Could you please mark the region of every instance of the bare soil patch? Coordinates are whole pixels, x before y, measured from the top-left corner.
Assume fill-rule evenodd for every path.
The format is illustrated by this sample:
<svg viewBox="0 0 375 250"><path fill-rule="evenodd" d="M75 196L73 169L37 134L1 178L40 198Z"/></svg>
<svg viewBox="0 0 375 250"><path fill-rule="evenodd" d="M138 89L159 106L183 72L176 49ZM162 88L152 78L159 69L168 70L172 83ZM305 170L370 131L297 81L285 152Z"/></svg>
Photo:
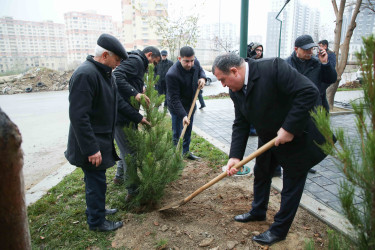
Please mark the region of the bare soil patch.
<svg viewBox="0 0 375 250"><path fill-rule="evenodd" d="M118 230L112 244L114 248L137 249L268 249L250 240L253 236L267 230L272 223L274 215L279 210L281 194L272 188L267 216L267 220L262 222L240 223L234 221L233 216L249 211L253 195L252 191L253 181L252 175L244 177L227 177L208 189L204 191L192 200L179 208L161 212L155 211L143 214L136 214L128 213L124 221L124 227ZM323 249L326 244L326 231L328 226L300 207L286 240L272 245L270 249L304 249L306 239L314 239L316 249ZM181 178L168 186L160 207L181 200L221 173L221 166L214 169L208 167L205 161L196 162L188 161Z"/></svg>

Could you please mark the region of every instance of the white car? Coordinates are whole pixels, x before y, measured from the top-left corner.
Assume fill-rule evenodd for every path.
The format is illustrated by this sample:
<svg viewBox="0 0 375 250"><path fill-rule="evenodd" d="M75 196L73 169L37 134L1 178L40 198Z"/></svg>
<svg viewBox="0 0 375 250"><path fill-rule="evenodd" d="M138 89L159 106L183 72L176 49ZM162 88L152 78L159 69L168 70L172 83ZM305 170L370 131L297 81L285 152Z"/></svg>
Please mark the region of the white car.
<svg viewBox="0 0 375 250"><path fill-rule="evenodd" d="M208 71L204 70L205 74L207 79L206 86L210 85L211 83L217 81L217 79L215 75Z"/></svg>

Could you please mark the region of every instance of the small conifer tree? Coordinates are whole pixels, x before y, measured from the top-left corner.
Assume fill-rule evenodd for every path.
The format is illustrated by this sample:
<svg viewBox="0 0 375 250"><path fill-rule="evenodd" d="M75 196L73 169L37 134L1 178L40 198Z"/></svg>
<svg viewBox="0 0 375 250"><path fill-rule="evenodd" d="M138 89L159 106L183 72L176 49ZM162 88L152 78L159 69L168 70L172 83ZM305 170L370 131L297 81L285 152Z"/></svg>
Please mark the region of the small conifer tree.
<svg viewBox="0 0 375 250"><path fill-rule="evenodd" d="M132 129L132 125L123 129L129 142L130 146L135 153L132 155L127 155L125 159L128 166L128 180L126 180L126 185L136 185L138 194L126 205L131 208L141 211L154 207L163 196L166 185L178 178L184 165L181 153L181 147L178 149L174 146L172 138L172 132L170 124L170 119L166 117L167 109L160 110L161 105L164 101L165 95L159 95L154 87L159 77L154 77L154 66L149 63L148 71L145 75L144 80L146 84L146 95L151 100L148 106L142 97L141 104L145 112L145 116L152 126L142 126L137 130ZM132 98L132 105L137 107L138 103Z"/></svg>
<svg viewBox="0 0 375 250"><path fill-rule="evenodd" d="M375 41L374 34L367 38L363 38L364 47L356 55L363 72L363 83L364 99L358 103L352 103L353 108L356 118L357 138L350 138L341 127L334 131L338 143L335 145L332 139L332 129L329 118L323 109L319 108L316 114L312 113L318 128L326 138L326 142L321 148L328 154L332 155L337 161L338 165L348 180L343 181L340 186L339 195L345 217L351 222L355 232L353 245L349 243L353 247L357 249L375 249L375 74L374 62L375 58ZM346 249L348 245L342 237L330 237L330 241L335 241L329 243L330 249ZM358 205L355 205L356 189L363 198L362 210Z"/></svg>

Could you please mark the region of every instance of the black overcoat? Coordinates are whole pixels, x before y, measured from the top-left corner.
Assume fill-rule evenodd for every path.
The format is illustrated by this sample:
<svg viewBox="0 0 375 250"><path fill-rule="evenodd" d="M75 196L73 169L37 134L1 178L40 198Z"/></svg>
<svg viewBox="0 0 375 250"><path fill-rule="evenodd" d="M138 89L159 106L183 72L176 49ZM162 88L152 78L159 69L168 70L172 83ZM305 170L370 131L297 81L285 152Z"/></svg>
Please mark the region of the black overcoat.
<svg viewBox="0 0 375 250"><path fill-rule="evenodd" d="M168 71L166 75L167 94L168 108L170 112L182 118L187 116L193 101L196 91L198 87L198 80L201 78L206 78L204 71L200 65L199 61L195 59L193 67L188 71L184 69L178 60ZM194 108L193 114L195 111L195 106Z"/></svg>
<svg viewBox="0 0 375 250"><path fill-rule="evenodd" d="M79 66L75 71L72 76L69 83L69 112L70 124L67 149L65 152L65 156L72 165L90 170L100 170L112 167L119 158L116 153L114 145L114 129L118 108L122 114L133 118L135 122L143 117L136 117L138 112L123 100L117 98L117 88L111 68L93 60L93 56L88 56L86 61ZM99 151L102 153L102 163L97 168L88 161L88 156L93 155Z"/></svg>
<svg viewBox="0 0 375 250"><path fill-rule="evenodd" d="M230 96L234 103L235 109L235 118L233 127L230 157L242 159L244 154L248 138L250 127L250 123L254 125L259 137L258 148L277 136L277 132L281 127L294 135L294 139L290 142L271 149L270 153L274 154L277 160L283 167L286 174L291 175L297 175L302 172L304 172L318 163L326 156L314 142L322 143L324 141L323 137L316 128L312 121L309 113L318 102L319 92L315 85L307 78L288 65L285 61L279 58L270 58L258 60L247 59L249 68L248 84L245 95L242 90L235 92L230 91Z"/></svg>

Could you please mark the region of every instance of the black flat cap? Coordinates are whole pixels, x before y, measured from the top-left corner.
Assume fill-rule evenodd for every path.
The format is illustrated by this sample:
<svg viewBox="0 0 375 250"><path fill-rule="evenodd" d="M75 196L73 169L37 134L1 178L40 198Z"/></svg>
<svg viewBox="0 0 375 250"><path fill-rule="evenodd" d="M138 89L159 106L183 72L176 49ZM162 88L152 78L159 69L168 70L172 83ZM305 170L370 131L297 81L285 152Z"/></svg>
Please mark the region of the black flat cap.
<svg viewBox="0 0 375 250"><path fill-rule="evenodd" d="M128 55L126 51L120 41L115 37L109 34L103 34L98 38L97 43L98 45L107 50L112 52L118 56L125 60L126 59L128 58Z"/></svg>
<svg viewBox="0 0 375 250"><path fill-rule="evenodd" d="M165 50L163 50L160 52L162 56L168 55L168 52Z"/></svg>
<svg viewBox="0 0 375 250"><path fill-rule="evenodd" d="M297 37L297 39L295 41L295 47L298 47L306 50L311 48L313 47L317 47L317 46L314 42L311 36L309 35L304 35Z"/></svg>

